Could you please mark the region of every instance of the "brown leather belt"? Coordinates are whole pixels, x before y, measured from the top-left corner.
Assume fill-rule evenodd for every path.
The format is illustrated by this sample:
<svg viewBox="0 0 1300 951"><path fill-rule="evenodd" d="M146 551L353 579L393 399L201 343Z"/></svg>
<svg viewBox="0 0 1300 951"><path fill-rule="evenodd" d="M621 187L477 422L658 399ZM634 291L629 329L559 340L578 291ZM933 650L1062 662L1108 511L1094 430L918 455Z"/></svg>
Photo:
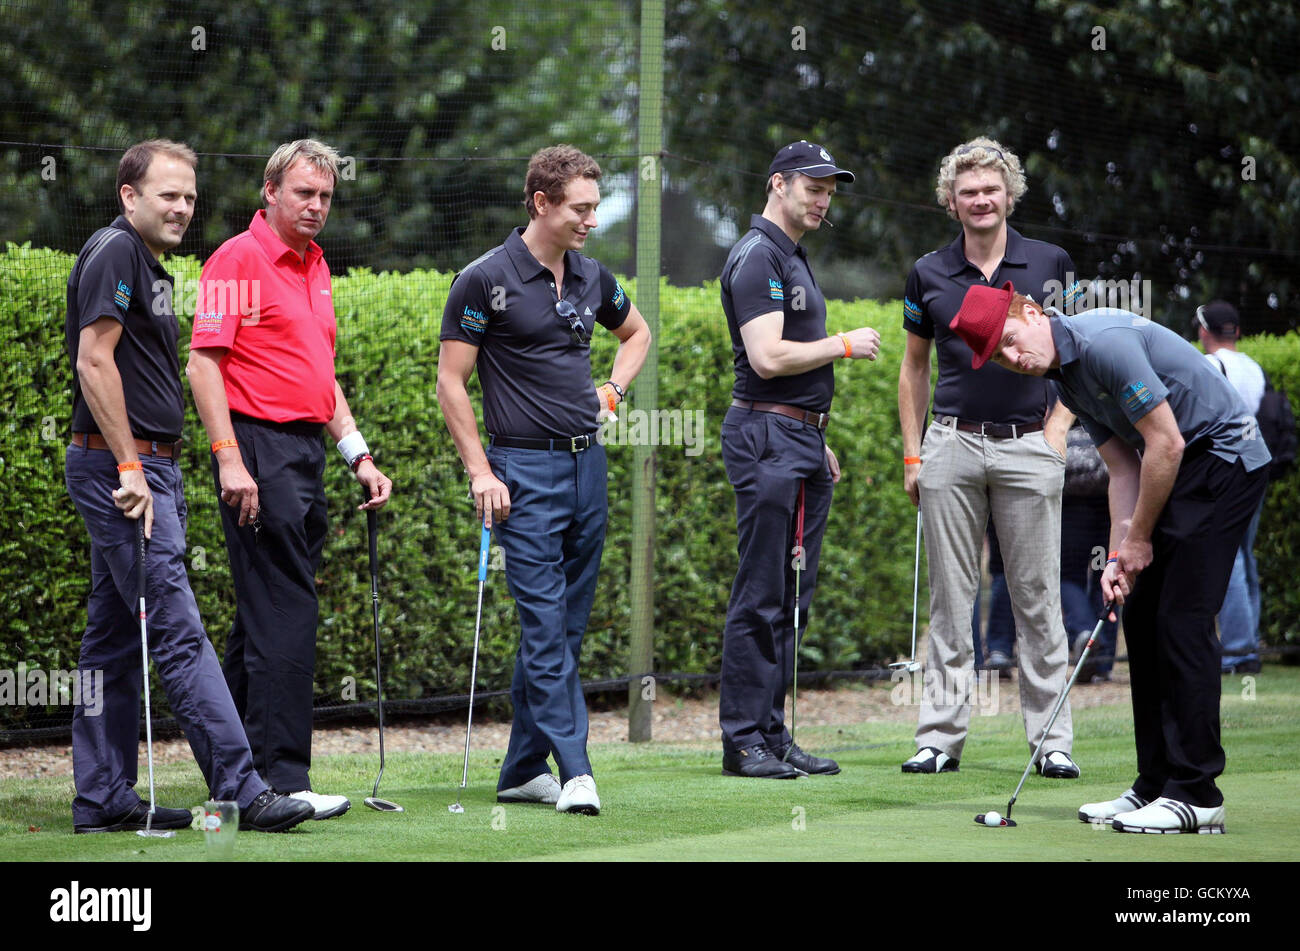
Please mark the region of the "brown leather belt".
<svg viewBox="0 0 1300 951"><path fill-rule="evenodd" d="M161 443L137 438L134 441L139 454L172 459L179 451L180 441L173 443ZM72 445L81 448L100 450L109 450L110 448L106 440L99 434L74 433L72 435Z"/></svg>
<svg viewBox="0 0 1300 951"><path fill-rule="evenodd" d="M773 413L787 417L815 427L820 430L825 430L829 424L830 413L817 413L794 406L785 404L734 399L731 406L757 412Z"/></svg>
<svg viewBox="0 0 1300 951"><path fill-rule="evenodd" d="M1045 425L1043 420L1025 424L1004 424L988 422L975 422L944 415L936 415L933 420L939 425L950 427L965 432L977 433L989 438L1002 439L1012 439L1043 430Z"/></svg>

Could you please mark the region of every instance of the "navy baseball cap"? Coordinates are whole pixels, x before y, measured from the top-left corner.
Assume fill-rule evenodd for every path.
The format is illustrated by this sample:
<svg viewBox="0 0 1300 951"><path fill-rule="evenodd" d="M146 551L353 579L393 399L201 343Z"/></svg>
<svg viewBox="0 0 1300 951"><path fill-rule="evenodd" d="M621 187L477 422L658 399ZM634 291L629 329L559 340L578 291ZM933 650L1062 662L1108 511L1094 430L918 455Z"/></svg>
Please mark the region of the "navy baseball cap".
<svg viewBox="0 0 1300 951"><path fill-rule="evenodd" d="M1197 308L1195 318L1198 324L1219 338L1236 338L1240 336L1241 324L1238 312L1232 304L1223 300L1215 300Z"/></svg>
<svg viewBox="0 0 1300 951"><path fill-rule="evenodd" d="M769 180L774 173L796 171L814 178L835 176L839 180L850 183L855 180L855 175L851 172L838 167L829 152L822 147L802 139L778 150L767 172Z"/></svg>

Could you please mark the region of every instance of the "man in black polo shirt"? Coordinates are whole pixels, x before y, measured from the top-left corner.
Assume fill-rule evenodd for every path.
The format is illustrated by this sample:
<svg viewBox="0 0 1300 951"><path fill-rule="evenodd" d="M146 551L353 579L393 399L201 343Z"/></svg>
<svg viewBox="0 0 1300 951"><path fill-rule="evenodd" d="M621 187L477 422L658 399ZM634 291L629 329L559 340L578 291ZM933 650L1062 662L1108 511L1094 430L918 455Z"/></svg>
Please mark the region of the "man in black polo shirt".
<svg viewBox="0 0 1300 951"><path fill-rule="evenodd" d="M613 411L641 367L650 343L650 329L610 271L579 253L596 221L601 170L595 161L570 145L542 149L531 157L524 191L530 223L469 265L454 280L444 311L437 379L438 399L468 475L477 513L494 531L505 552L506 580L517 603L522 634L511 689L515 720L498 784L498 801L555 803L557 811L596 814L601 808L586 748L588 721L578 668L581 644L595 594L607 514L605 449L597 440L598 419ZM619 344L608 381L594 388L588 342L597 321L617 337ZM483 395L483 416L491 444L485 454L466 385L476 366ZM553 754L560 776L557 782L546 761Z"/></svg>
<svg viewBox="0 0 1300 951"><path fill-rule="evenodd" d="M928 666L916 734L917 753L902 765L903 772L932 773L957 770L966 737L973 675L972 609L979 584L982 543L990 512L997 532L1017 629L1020 702L1030 748L1035 750L1067 675L1068 651L1059 598L1060 512L1067 430L1073 419L1042 380L1020 377L997 366L974 368L970 349L949 327L969 287L1011 281L1024 294L1069 305L1074 293L1073 266L1065 250L1023 237L1005 222L1026 186L1018 157L992 139L978 138L957 147L941 162L936 191L939 202L963 228L953 243L918 260L907 278L903 327L909 332L899 380L899 411L902 435L905 490L922 514L931 588ZM1057 718L1037 768L1047 777L1076 778L1080 771L1071 759L1072 727L1068 704ZM932 341L938 349L939 377L934 392L932 426L923 426L930 387Z"/></svg>
<svg viewBox="0 0 1300 951"><path fill-rule="evenodd" d="M195 156L189 148L163 139L135 145L123 155L116 180L122 216L90 237L68 278L66 340L73 372L73 438L66 454L66 485L91 537L92 588L79 660L81 677L102 671L105 695L99 712L77 705L73 724L74 829L83 833L145 828L149 806L135 793L141 676L135 520L145 519L150 649L172 709L188 738L214 799L236 801L241 808L241 827L277 832L310 817L312 808L274 793L254 769L251 752L214 651L205 634L185 570L185 499L176 455L185 417L177 351L178 325L171 306L172 279L157 259L180 242L195 209ZM152 825L164 829L190 825L189 810L156 808Z"/></svg>
<svg viewBox="0 0 1300 951"><path fill-rule="evenodd" d="M732 249L721 276L721 297L733 345L735 377L733 403L721 426L721 442L728 477L736 492L739 562L725 624L720 689L724 774L756 778L784 778L840 772L834 760L812 756L795 745L784 724L785 688L794 664L795 570L791 563L802 499L804 566L799 595L800 618L806 620L815 588L821 543L840 466L824 438L834 391L833 361L843 358L876 359L880 334L868 327L827 336L825 302L799 241L806 232L821 227L838 181L852 182L855 175L838 167L826 149L803 140L780 149L769 166L765 212L751 217L751 228Z"/></svg>

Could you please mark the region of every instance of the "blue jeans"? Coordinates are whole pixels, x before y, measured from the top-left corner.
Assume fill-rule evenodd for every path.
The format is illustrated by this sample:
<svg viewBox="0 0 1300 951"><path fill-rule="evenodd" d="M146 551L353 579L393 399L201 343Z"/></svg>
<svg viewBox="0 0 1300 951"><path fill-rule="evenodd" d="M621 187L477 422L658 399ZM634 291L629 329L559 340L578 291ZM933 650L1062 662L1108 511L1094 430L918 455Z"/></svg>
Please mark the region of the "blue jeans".
<svg viewBox="0 0 1300 951"><path fill-rule="evenodd" d="M521 631L511 688L514 717L508 750L499 775L498 790L519 786L549 770L546 757L553 753L561 782L593 771L587 754L588 718L579 672L580 649L594 599L607 522L606 457L604 446L596 445L580 452L489 447L487 456L493 472L507 487L511 499L510 517L493 525L495 537L504 550L506 581L517 605Z"/></svg>
<svg viewBox="0 0 1300 951"><path fill-rule="evenodd" d="M136 792L142 664L137 582L136 524L116 508L111 494L121 484L111 451L68 447L65 458L65 483L91 537L91 591L78 665L82 672L103 671L102 710L92 711L83 703L75 708L73 721L74 821L76 825L98 825L122 815L141 801ZM148 549L146 605L150 655L157 669L171 709L181 725L213 797L248 806L267 786L255 771L249 746L214 650L204 630L186 572L186 507L180 468L167 458L141 457L154 502L154 520Z"/></svg>
<svg viewBox="0 0 1300 951"><path fill-rule="evenodd" d="M1227 591L1218 616L1222 651L1222 666L1226 668L1248 661L1257 661L1258 629L1260 614L1260 593L1257 565L1253 549L1263 505L1262 501L1250 522L1235 560Z"/></svg>

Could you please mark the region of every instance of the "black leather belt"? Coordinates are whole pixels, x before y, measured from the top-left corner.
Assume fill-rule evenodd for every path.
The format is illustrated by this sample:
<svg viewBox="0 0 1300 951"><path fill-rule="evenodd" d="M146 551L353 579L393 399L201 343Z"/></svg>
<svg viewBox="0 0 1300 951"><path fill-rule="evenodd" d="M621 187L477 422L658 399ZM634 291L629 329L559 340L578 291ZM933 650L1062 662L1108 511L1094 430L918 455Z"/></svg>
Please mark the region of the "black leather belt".
<svg viewBox="0 0 1300 951"><path fill-rule="evenodd" d="M809 411L799 407L785 404L734 399L731 406L756 412L774 413L814 426L820 430L825 430L829 424L830 414Z"/></svg>
<svg viewBox="0 0 1300 951"><path fill-rule="evenodd" d="M583 435L553 439L531 438L490 435L490 445L506 448L515 448L539 450L561 450L573 453L584 451L597 442L596 434L583 434Z"/></svg>
<svg viewBox="0 0 1300 951"><path fill-rule="evenodd" d="M1001 439L1014 439L1032 433L1042 431L1045 424L1042 420L1025 424L1005 424L962 420L956 417L937 414L934 418L935 423L965 432L977 433L988 438Z"/></svg>

